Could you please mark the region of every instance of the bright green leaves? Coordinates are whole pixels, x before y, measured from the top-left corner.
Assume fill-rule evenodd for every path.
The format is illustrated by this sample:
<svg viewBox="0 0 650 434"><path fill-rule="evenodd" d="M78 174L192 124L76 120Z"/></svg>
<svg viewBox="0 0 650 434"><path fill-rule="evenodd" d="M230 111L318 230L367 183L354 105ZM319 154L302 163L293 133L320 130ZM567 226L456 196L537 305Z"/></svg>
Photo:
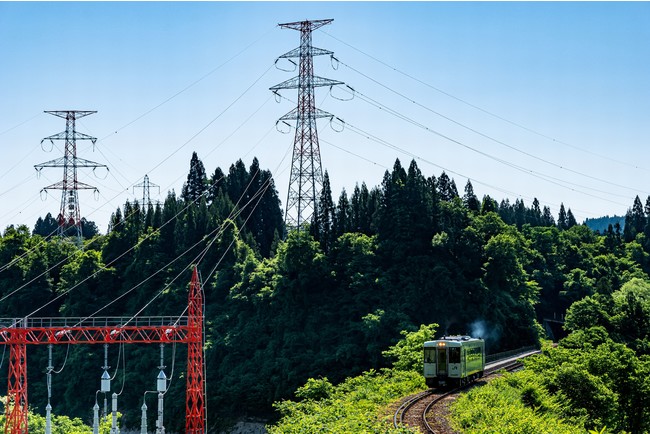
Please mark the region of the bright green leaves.
<svg viewBox="0 0 650 434"><path fill-rule="evenodd" d="M573 434L585 432L581 426L581 420L567 419L563 415L560 402L545 390L537 377L525 371L514 374L509 374L505 377L496 379L481 387L473 388L469 393L461 395L451 407L452 415L452 423L455 428L465 434L485 434L489 433L510 434L538 434L542 433L563 434Z"/></svg>
<svg viewBox="0 0 650 434"><path fill-rule="evenodd" d="M273 405L283 416L277 424L268 428L269 434L350 433L371 433L398 434L415 433L413 429L403 428L393 429L389 419L391 413L387 406L405 396L425 388L421 373L385 369L379 372L371 370L359 376L348 379L336 386L332 386L326 378L317 380L311 379L295 393L301 400L295 401L284 400Z"/></svg>
<svg viewBox="0 0 650 434"><path fill-rule="evenodd" d="M399 342L382 353L386 357L393 360L393 366L395 370L404 371L421 372L423 361L422 351L424 342L433 340L438 327L438 324L420 325L419 330L412 332L402 331L401 334L404 337Z"/></svg>

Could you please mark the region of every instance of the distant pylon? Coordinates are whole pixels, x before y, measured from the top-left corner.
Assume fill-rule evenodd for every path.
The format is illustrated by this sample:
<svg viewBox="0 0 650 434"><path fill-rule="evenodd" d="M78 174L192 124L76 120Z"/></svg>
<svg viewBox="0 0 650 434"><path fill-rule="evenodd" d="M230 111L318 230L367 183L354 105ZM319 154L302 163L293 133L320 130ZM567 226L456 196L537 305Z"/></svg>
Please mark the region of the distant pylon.
<svg viewBox="0 0 650 434"><path fill-rule="evenodd" d="M151 204L150 193L150 187L154 187L158 188L159 193L161 188L156 184L150 182L148 175L145 175L142 183L137 184L133 186L133 189L138 188L142 188L143 192L141 207L144 211L148 205Z"/></svg>
<svg viewBox="0 0 650 434"><path fill-rule="evenodd" d="M270 88L275 94L281 89L298 89L298 98L297 107L283 116L278 121L296 120L296 126L292 162L285 215L285 225L290 228L298 229L306 223L310 222L313 215L317 210L317 202L323 182L323 176L316 122L316 118L334 118L331 114L316 108L315 103L314 91L315 87L340 85L344 82L315 76L313 69L313 56L322 55L333 55L333 52L312 46L312 31L332 22L332 18L324 20L306 21L279 24L280 27L292 29L300 31L300 46L279 57L284 59L299 58L299 75Z"/></svg>
<svg viewBox="0 0 650 434"><path fill-rule="evenodd" d="M80 240L82 236L81 220L78 195L78 189L91 189L98 192L96 187L77 181L77 168L82 167L95 169L99 167L109 169L105 165L78 158L76 154L76 140L89 140L95 145L97 138L77 132L75 128L75 120L96 113L96 111L82 111L68 110L66 111L44 111L48 113L66 120L66 131L44 138L41 143L46 140L63 140L65 144L63 157L33 166L39 172L46 167L63 167L63 180L42 189L43 192L52 189L62 190L60 212L57 218L59 226L59 235L64 236L69 228L76 228L76 237Z"/></svg>

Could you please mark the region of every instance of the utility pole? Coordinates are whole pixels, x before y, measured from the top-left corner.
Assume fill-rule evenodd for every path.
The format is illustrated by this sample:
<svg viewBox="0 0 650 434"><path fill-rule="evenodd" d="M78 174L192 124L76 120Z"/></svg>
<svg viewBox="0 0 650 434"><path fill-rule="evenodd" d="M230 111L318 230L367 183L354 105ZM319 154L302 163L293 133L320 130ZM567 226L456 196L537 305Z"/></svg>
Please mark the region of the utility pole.
<svg viewBox="0 0 650 434"><path fill-rule="evenodd" d="M150 182L148 175L145 175L142 183L137 184L133 186L133 191L137 188L142 188L143 192L142 200L141 204L141 208L145 213L147 205L151 204L150 193L150 187L154 187L158 188L159 193L161 188L156 184Z"/></svg>
<svg viewBox="0 0 650 434"><path fill-rule="evenodd" d="M81 111L69 110L65 111L45 111L45 112L66 120L66 131L44 138L41 142L48 140L52 143L56 140L64 140L64 157L33 166L38 172L47 167L63 168L63 180L43 188L42 192L51 189L62 190L60 212L57 218L59 226L59 236L65 236L69 228L74 228L78 241L81 241L82 235L81 219L78 195L78 189L91 189L97 192L97 188L78 181L77 176L77 168L104 168L108 170L107 166L77 157L76 140L90 140L94 146L97 139L93 137L77 132L75 124L77 119L96 113L96 111Z"/></svg>
<svg viewBox="0 0 650 434"><path fill-rule="evenodd" d="M312 31L332 22L332 18L323 20L305 21L279 24L280 27L300 31L300 46L282 55L278 59L299 58L298 75L269 89L277 94L280 89L298 89L298 98L297 107L283 116L278 121L296 120L296 126L292 162L285 215L285 225L292 229L298 229L310 222L318 207L317 201L322 188L323 176L316 122L316 118L334 118L331 114L316 108L314 91L316 87L339 85L343 82L314 75L313 56L328 55L333 56L333 52L312 46Z"/></svg>

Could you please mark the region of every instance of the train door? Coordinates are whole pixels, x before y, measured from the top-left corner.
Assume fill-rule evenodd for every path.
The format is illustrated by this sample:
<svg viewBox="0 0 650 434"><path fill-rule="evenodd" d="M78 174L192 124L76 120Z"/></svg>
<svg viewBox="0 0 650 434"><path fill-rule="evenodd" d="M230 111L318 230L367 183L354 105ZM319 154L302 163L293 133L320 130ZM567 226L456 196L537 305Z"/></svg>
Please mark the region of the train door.
<svg viewBox="0 0 650 434"><path fill-rule="evenodd" d="M447 374L447 355L446 348L439 348L438 351L437 364L438 376L446 376Z"/></svg>
<svg viewBox="0 0 650 434"><path fill-rule="evenodd" d="M424 350L424 376L427 378L436 376L436 348L426 347Z"/></svg>
<svg viewBox="0 0 650 434"><path fill-rule="evenodd" d="M463 378L467 376L466 356L466 348L462 346L461 351L461 378Z"/></svg>

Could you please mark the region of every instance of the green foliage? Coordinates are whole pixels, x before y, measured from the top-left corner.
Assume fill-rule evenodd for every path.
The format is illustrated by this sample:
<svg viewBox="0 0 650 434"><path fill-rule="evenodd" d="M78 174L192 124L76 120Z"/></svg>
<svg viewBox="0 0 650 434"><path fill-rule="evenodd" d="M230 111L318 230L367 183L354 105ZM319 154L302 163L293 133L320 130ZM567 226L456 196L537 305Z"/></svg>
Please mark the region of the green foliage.
<svg viewBox="0 0 650 434"><path fill-rule="evenodd" d="M567 313L565 326L567 330L574 331L586 330L594 326L602 326L611 336L614 341L624 343L636 350L641 354L650 354L648 350L650 346L650 281L634 278L627 282L618 290L610 294L589 296L574 303Z"/></svg>
<svg viewBox="0 0 650 434"><path fill-rule="evenodd" d="M127 202L112 215L108 233L85 240L83 248L50 235L52 216L38 221L33 234L27 226L8 227L0 239L0 264L7 265L0 274L0 312L4 317L24 316L43 305L37 316L109 315L131 316L145 306L144 315L179 315L186 302L189 262L214 240L199 266L205 277L217 271L204 285L206 298L206 345L209 421L223 421L227 416L270 415L273 402L288 398L310 378L319 378L303 389L305 403L327 401L336 393L328 386L371 369L380 370L393 362L394 371L419 370L420 340L433 338L433 328L398 342L402 330L416 331L420 324L440 324L439 334L471 333L472 324L484 323L489 353L534 343L540 338L540 320L567 312L566 328L576 333L563 343L562 351L588 347L595 352L608 336L615 343L628 346L637 358L650 354L647 285L650 268L650 227L645 211L636 200L630 215L634 233L613 226L600 236L575 222L568 206L557 220L535 199L529 208L522 199L497 201L487 195L479 200L468 180L461 199L455 181L445 174L426 177L413 160L405 167L398 160L376 188L363 184L339 195L324 184L320 207L309 231L285 233L279 199L270 172L261 169L256 158L248 169L240 159L224 171L218 166L209 177L197 155L193 153L187 180L179 198L172 190L161 205L143 207L137 202ZM560 371L563 381L589 384L600 393L586 396L593 406L617 407L630 421L611 423L610 413L593 414L609 426L637 426L645 416L636 414L624 395L644 399L636 382L619 375L617 381L628 389L611 389L606 369L582 365ZM87 417L98 383L78 372L92 372L102 364L102 349L81 346L71 350L68 365L52 384L68 399L57 410L74 417ZM139 346L126 348L129 385L122 396L125 426L138 425L141 391L151 387L150 377L158 363L155 351ZM175 377L166 405L172 431L182 429L185 348L177 350ZM39 376L47 362L44 348L29 348L30 403L43 403L47 392ZM544 402L544 396L531 387L522 393L528 407ZM629 378L641 378L645 364L631 361ZM62 361L67 348L55 348L55 360ZM567 393L561 396L569 405L578 398Z"/></svg>
<svg viewBox="0 0 650 434"><path fill-rule="evenodd" d="M547 391L536 376L526 370L495 379L483 386L474 388L469 392L461 395L451 406L452 426L458 431L469 434L484 434L497 432L501 434L536 434L540 433L571 434L584 432L582 425L584 419L564 416L561 402Z"/></svg>
<svg viewBox="0 0 650 434"><path fill-rule="evenodd" d="M267 427L270 434L289 433L320 433L324 432L335 433L410 433L415 432L407 428L392 429L386 406L402 397L425 388L421 373L384 369L379 372L370 370L359 376L348 379L338 386L332 386L326 379L320 380L311 379L295 393L302 400L298 401L284 400L273 405L281 413L281 419L277 424ZM327 389L327 394L322 393L323 388Z"/></svg>
<svg viewBox="0 0 650 434"><path fill-rule="evenodd" d="M420 325L419 330L412 332L402 331L401 334L404 337L399 342L382 353L386 357L393 359L393 369L400 371L404 371L421 372L422 368L422 350L424 342L433 340L438 326L437 324Z"/></svg>
<svg viewBox="0 0 650 434"><path fill-rule="evenodd" d="M526 361L526 367L535 377L546 392L552 395L562 406L562 414L570 419L583 420L584 429L593 429L604 426L610 427L613 431L646 432L650 426L650 413L647 407L650 397L648 374L650 370L650 359L644 356L639 358L630 348L610 340L604 327L600 326L574 332L561 342L557 348L546 347L541 355Z"/></svg>
<svg viewBox="0 0 650 434"><path fill-rule="evenodd" d="M52 434L92 434L92 427L86 425L78 418L70 418L66 416L61 416L52 414L51 419L51 424ZM29 432L33 434L45 434L46 419L44 416L28 411L28 420ZM99 430L100 434L109 434L112 420L108 419L100 423ZM6 422L6 417L3 413L0 417L0 426L4 427ZM118 412L118 420L122 417ZM6 398L2 397L2 401L5 402Z"/></svg>

